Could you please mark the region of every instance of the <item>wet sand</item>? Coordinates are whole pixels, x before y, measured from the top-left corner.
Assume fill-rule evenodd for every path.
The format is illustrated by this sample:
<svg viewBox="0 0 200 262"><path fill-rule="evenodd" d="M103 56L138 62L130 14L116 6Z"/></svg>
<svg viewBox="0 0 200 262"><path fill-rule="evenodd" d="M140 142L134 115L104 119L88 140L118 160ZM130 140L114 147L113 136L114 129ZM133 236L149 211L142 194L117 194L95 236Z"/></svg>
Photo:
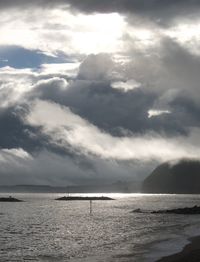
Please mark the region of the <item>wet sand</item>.
<svg viewBox="0 0 200 262"><path fill-rule="evenodd" d="M185 246L182 251L176 254L168 256L158 260L157 262L200 262L200 236L197 236L199 237L195 237L188 240L190 240L190 243Z"/></svg>

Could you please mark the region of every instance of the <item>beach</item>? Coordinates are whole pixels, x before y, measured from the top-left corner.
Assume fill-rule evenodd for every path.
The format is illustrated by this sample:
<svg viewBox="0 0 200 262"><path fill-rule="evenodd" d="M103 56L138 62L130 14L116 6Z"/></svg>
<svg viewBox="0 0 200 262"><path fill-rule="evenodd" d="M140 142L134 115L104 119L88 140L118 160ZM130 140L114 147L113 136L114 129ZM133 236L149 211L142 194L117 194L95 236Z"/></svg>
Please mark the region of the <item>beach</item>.
<svg viewBox="0 0 200 262"><path fill-rule="evenodd" d="M176 254L168 256L158 260L157 262L199 262L200 260L200 236L199 236L189 239L190 243L185 246L182 251Z"/></svg>

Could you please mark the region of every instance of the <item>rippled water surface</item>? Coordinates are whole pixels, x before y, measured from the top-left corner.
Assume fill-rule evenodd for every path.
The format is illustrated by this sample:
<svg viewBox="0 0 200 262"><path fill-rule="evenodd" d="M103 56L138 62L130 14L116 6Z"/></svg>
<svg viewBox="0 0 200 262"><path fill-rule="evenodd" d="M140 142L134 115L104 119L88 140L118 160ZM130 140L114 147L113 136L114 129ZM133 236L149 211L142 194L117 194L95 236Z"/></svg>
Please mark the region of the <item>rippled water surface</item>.
<svg viewBox="0 0 200 262"><path fill-rule="evenodd" d="M147 210L153 210L177 207L200 205L200 197L196 195L144 195L140 194L120 195L108 195L117 199L113 201L93 201L93 215L89 214L89 201L76 201L70 202L53 200L59 195L53 194L14 194L12 195L25 201L20 203L0 203L0 262L25 261L40 261L44 262L49 261L68 261L72 262L87 261L115 262L127 261L146 262L155 261L158 257L170 252L174 252L184 244L188 236L198 233L198 229L200 225L200 215L170 215L142 213L142 214L131 213L132 209L141 208Z"/></svg>

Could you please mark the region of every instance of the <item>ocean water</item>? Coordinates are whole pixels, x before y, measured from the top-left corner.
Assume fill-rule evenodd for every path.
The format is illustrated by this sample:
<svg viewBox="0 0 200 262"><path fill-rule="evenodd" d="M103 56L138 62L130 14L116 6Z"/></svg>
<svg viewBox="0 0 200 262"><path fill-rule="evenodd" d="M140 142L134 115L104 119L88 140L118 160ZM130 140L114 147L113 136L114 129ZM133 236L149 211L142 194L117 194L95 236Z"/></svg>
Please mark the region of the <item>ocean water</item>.
<svg viewBox="0 0 200 262"><path fill-rule="evenodd" d="M72 202L60 201L53 201L57 197L64 194L12 194L12 195L25 201L20 203L0 203L0 262L24 261L59 262L69 261L72 262L139 262L152 262L163 256L179 251L187 242L188 237L200 234L200 215L187 215L136 213L131 213L132 210L139 208L146 210L155 210L189 206L200 205L200 195L156 195L134 194L104 194L117 199L113 201L93 201L93 214L89 215L89 201L76 201ZM6 196L6 194L0 194L0 196Z"/></svg>

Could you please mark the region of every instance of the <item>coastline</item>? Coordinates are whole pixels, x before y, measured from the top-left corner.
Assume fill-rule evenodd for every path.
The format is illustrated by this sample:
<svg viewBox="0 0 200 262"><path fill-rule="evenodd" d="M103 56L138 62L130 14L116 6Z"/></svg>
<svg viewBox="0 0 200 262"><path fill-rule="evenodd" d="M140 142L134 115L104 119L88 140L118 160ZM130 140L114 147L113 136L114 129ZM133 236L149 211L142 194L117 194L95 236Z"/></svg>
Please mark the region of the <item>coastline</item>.
<svg viewBox="0 0 200 262"><path fill-rule="evenodd" d="M192 262L196 262L200 261L200 236L197 236L189 239L190 243L185 246L181 252L168 256L162 258L156 261L157 262Z"/></svg>

